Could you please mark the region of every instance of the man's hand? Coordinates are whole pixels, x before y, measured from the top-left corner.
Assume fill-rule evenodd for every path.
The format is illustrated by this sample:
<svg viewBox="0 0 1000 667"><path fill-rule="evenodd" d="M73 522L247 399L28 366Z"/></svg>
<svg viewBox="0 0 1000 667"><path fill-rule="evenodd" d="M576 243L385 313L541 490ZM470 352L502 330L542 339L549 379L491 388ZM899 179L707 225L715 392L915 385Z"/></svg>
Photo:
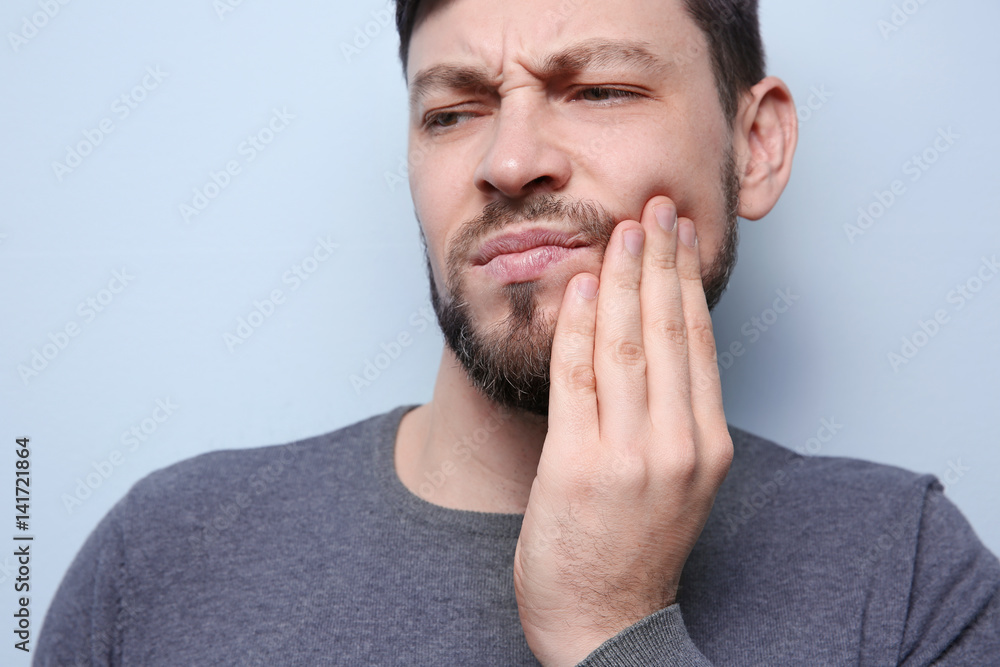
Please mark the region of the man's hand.
<svg viewBox="0 0 1000 667"><path fill-rule="evenodd" d="M702 284L700 263L692 221L678 217L670 199L659 195L646 203L639 223L629 219L617 224L606 250L600 278L584 272L570 280L563 297L552 348L548 430L515 553L514 580L521 622L530 648L543 665L574 665L619 631L674 603L681 571L706 522L716 494L730 467L733 451L724 413L713 331ZM672 230L661 228L660 217ZM589 288L596 298L583 296Z"/></svg>

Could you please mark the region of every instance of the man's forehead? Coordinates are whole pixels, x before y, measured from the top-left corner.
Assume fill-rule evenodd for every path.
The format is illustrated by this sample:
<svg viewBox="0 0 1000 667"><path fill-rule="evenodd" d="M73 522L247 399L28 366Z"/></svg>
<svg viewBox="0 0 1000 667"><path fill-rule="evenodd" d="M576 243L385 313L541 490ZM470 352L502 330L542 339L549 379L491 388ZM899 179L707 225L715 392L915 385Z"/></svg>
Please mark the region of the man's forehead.
<svg viewBox="0 0 1000 667"><path fill-rule="evenodd" d="M585 0L426 0L420 6L410 45L408 83L412 86L421 72L443 64L461 64L480 68L481 74L501 77L505 58L515 58L532 72L552 73L575 68L626 65L661 68L670 61L671 45L702 36L682 6L682 0L621 0L617 2Z"/></svg>

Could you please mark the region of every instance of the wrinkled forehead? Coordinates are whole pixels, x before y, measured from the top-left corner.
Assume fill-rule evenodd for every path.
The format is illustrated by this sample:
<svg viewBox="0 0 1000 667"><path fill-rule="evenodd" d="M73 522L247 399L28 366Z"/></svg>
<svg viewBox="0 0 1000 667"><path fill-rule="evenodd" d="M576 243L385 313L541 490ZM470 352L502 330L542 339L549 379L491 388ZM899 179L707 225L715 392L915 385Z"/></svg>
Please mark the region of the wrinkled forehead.
<svg viewBox="0 0 1000 667"><path fill-rule="evenodd" d="M408 58L408 86L423 69L444 63L459 63L478 66L500 79L511 65L538 67L570 48L585 42L643 46L652 55L670 64L690 60L693 54L707 55L704 37L679 0L498 0L424 0L419 6L411 39Z"/></svg>

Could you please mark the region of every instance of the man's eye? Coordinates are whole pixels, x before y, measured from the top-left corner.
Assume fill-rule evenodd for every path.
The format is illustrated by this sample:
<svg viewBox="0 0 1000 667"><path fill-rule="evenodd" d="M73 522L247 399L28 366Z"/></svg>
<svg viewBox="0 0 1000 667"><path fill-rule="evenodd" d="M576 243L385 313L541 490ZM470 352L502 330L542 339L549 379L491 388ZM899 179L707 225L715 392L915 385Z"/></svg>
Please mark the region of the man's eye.
<svg viewBox="0 0 1000 667"><path fill-rule="evenodd" d="M631 91L622 89L593 86L581 90L581 96L590 101L601 103L615 103L615 101L640 97L638 93Z"/></svg>
<svg viewBox="0 0 1000 667"><path fill-rule="evenodd" d="M451 111L449 112L440 112L428 114L425 119L424 124L424 128L431 131L440 130L456 126L461 118L472 116L470 112L457 112Z"/></svg>

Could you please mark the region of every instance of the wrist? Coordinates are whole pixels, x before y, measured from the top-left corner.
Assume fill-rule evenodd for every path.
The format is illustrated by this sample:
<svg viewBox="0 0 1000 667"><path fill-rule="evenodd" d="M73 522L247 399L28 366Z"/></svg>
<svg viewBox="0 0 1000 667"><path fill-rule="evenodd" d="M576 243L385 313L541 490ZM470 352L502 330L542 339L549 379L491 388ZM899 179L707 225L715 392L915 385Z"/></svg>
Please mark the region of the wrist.
<svg viewBox="0 0 1000 667"><path fill-rule="evenodd" d="M564 625L557 631L537 631L525 634L532 652L544 667L572 667L580 663L603 644L627 629L647 618L675 604L675 597L671 597L663 605L653 609L649 609L647 613L639 613L628 616L619 616L617 623L603 617L601 625L568 627Z"/></svg>

